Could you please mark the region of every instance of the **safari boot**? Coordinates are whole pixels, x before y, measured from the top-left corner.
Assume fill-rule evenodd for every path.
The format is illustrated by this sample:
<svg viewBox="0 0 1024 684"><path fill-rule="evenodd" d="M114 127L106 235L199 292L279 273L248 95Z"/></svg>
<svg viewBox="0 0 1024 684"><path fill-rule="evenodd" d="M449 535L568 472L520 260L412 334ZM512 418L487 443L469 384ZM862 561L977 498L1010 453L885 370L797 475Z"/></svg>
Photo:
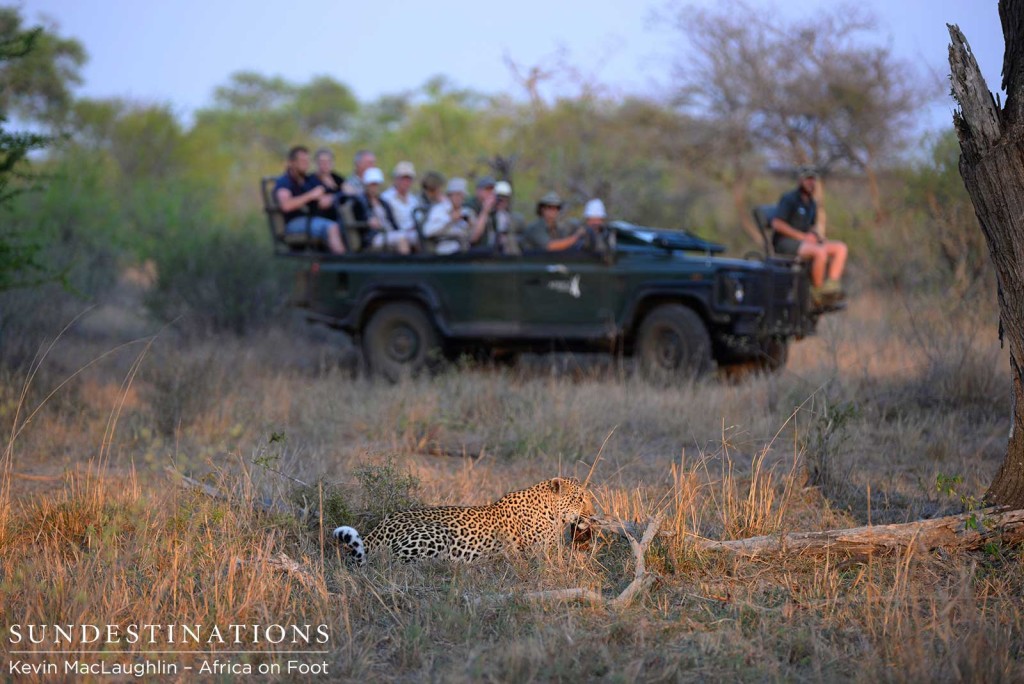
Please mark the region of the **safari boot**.
<svg viewBox="0 0 1024 684"><path fill-rule="evenodd" d="M826 279L820 289L820 294L826 297L834 299L841 299L844 295L841 285L838 280L832 279Z"/></svg>

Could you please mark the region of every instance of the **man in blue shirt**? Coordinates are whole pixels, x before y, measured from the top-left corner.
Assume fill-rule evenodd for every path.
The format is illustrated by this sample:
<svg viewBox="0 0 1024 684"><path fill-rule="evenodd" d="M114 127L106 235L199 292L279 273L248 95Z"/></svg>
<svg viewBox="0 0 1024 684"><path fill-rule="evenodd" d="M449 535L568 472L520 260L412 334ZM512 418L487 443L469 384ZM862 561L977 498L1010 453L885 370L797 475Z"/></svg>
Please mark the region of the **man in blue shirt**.
<svg viewBox="0 0 1024 684"><path fill-rule="evenodd" d="M813 296L819 300L825 297L841 296L842 292L839 281L842 276L847 256L847 246L841 241L825 239L825 221L820 220L814 195L818 173L813 167L802 167L799 171L799 187L781 197L776 208L775 215L771 222L774 250L780 254L796 255L799 259L811 261L810 276Z"/></svg>
<svg viewBox="0 0 1024 684"><path fill-rule="evenodd" d="M278 205L284 216L287 232L308 234L312 238L324 241L332 254L345 254L345 249L338 223L322 216L313 215L312 210L317 207L325 209L331 206L333 198L315 176L307 176L310 166L310 157L308 149L302 146L296 146L289 151L286 172L275 182L274 195Z"/></svg>

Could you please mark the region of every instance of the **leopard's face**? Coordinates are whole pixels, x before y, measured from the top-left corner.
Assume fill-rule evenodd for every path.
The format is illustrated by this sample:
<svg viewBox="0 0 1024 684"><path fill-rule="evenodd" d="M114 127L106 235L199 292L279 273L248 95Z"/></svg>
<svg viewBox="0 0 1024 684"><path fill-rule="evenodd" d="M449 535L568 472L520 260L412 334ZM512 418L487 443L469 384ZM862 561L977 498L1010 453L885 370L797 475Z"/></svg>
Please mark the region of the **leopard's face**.
<svg viewBox="0 0 1024 684"><path fill-rule="evenodd" d="M536 528L573 523L581 517L592 515L593 509L590 497L577 478L559 478L544 481L525 490L508 494L499 501L498 505L505 501L507 509L514 511L514 515L525 523L527 532L540 532Z"/></svg>
<svg viewBox="0 0 1024 684"><path fill-rule="evenodd" d="M589 495L577 478L554 478L545 482L552 494L555 508L560 513L560 521L564 523L575 523L579 518L593 515L593 506Z"/></svg>

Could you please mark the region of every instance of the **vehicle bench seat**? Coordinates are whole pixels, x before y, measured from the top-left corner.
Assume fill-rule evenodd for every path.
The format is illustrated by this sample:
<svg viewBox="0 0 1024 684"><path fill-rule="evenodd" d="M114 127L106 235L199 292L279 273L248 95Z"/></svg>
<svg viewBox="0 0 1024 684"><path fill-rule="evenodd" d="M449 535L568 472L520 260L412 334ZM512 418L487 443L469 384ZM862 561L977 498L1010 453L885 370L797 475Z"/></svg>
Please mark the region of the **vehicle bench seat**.
<svg viewBox="0 0 1024 684"><path fill-rule="evenodd" d="M283 213L278 206L274 192L277 180L277 176L266 176L261 178L260 189L263 204L276 253L292 253L306 251L328 251L325 242L306 233L288 233ZM351 207L351 201L342 205L341 218L344 228L343 239L350 253L359 252L364 246L364 234L367 229L366 223L355 221ZM307 208L304 213L309 213Z"/></svg>

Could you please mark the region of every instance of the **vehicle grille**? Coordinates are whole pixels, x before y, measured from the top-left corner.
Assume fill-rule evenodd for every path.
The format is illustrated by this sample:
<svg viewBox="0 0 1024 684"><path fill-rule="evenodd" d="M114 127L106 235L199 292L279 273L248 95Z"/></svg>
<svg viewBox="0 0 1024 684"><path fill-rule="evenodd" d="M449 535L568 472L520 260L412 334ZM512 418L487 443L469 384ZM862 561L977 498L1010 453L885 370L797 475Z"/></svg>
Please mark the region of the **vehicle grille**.
<svg viewBox="0 0 1024 684"><path fill-rule="evenodd" d="M800 325L801 297L800 285L802 273L795 271L780 271L773 273L772 297L770 302L766 302L766 325L771 333L791 333L797 331Z"/></svg>

